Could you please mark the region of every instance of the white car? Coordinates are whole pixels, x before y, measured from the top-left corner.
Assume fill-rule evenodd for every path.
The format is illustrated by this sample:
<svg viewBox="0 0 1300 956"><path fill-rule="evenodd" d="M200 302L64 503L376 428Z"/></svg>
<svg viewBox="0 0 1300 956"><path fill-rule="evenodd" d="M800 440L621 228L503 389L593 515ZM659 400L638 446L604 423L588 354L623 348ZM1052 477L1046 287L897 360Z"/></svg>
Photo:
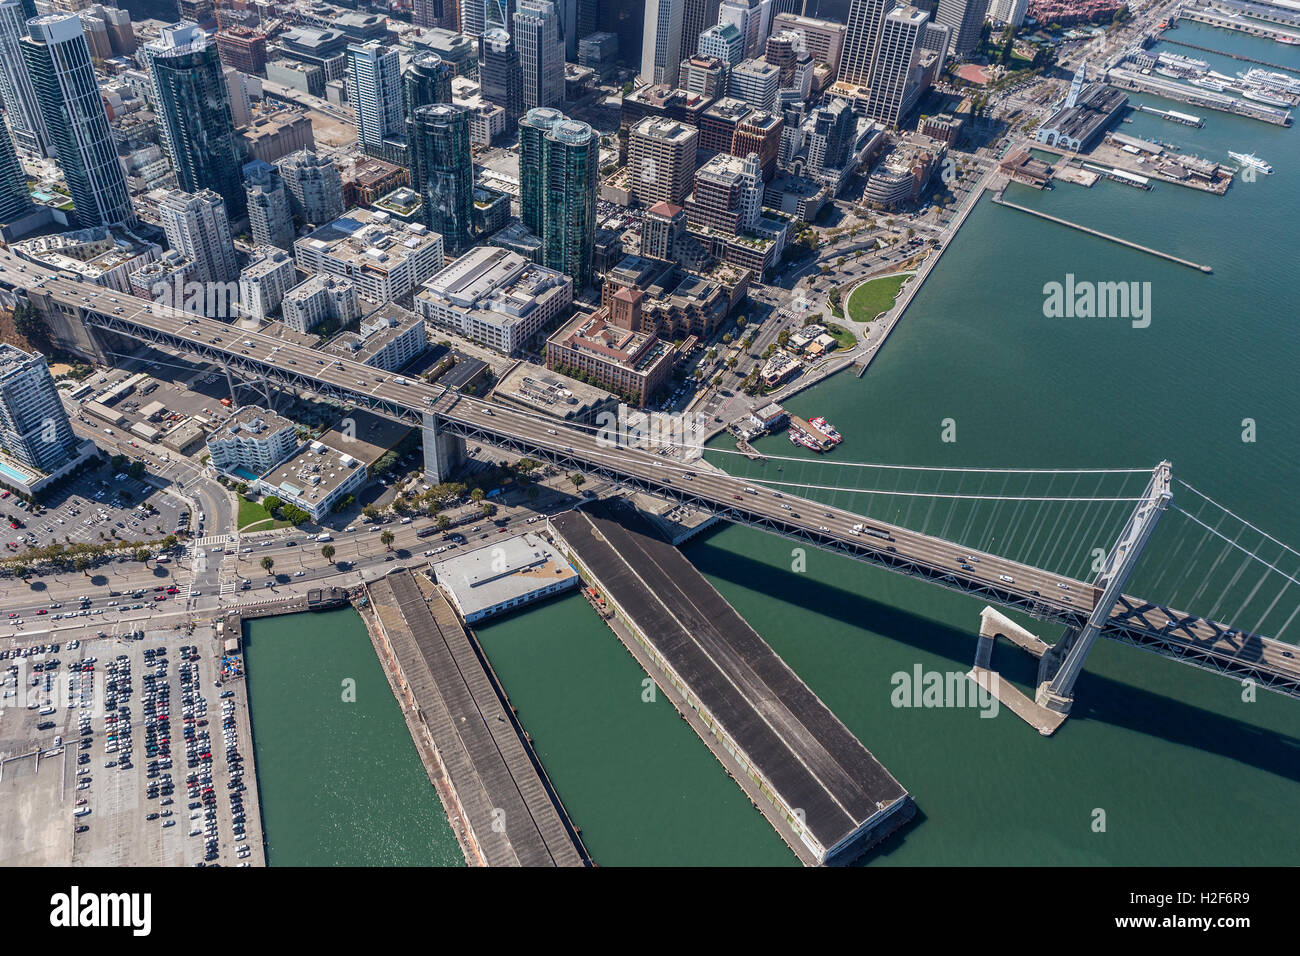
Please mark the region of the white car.
<svg viewBox="0 0 1300 956"><path fill-rule="evenodd" d="M305 575L305 571L304 570L300 570L294 573L294 577L301 577Z"/></svg>

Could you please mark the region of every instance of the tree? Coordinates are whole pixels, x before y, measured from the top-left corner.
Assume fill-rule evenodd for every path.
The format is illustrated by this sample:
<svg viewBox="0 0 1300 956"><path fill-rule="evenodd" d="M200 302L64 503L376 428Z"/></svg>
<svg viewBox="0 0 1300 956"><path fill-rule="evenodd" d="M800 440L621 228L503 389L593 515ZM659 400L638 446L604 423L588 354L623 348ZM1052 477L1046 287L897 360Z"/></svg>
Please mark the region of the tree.
<svg viewBox="0 0 1300 956"><path fill-rule="evenodd" d="M269 574L274 566L274 560L270 556L266 556L261 559L260 565Z"/></svg>
<svg viewBox="0 0 1300 956"><path fill-rule="evenodd" d="M129 475L135 479L139 479L144 475L146 468L144 462L138 460L133 462L132 462L128 470Z"/></svg>
<svg viewBox="0 0 1300 956"><path fill-rule="evenodd" d="M362 510L362 514L368 521L373 521L379 517L379 509L373 505L367 505Z"/></svg>
<svg viewBox="0 0 1300 956"><path fill-rule="evenodd" d="M440 530L445 532L447 530L451 527L451 521L447 515L438 515L436 522L437 526Z"/></svg>
<svg viewBox="0 0 1300 956"><path fill-rule="evenodd" d="M87 571L91 564L90 558L83 554L79 554L74 559L74 567L85 575Z"/></svg>
<svg viewBox="0 0 1300 956"><path fill-rule="evenodd" d="M470 494L471 500L477 503L482 502L485 496L483 489L479 487L475 487Z"/></svg>
<svg viewBox="0 0 1300 956"><path fill-rule="evenodd" d="M321 549L321 553L325 560L332 563L336 552L335 547L331 544L325 544Z"/></svg>
<svg viewBox="0 0 1300 956"><path fill-rule="evenodd" d="M125 465L127 460L125 455L117 454L110 459L110 466L115 472L121 470Z"/></svg>
<svg viewBox="0 0 1300 956"><path fill-rule="evenodd" d="M516 463L515 468L518 473L524 475L528 475L539 466L539 462L527 457L523 457Z"/></svg>
<svg viewBox="0 0 1300 956"><path fill-rule="evenodd" d="M263 500L263 506L267 512L273 515L282 507L283 501L278 496L270 495Z"/></svg>
<svg viewBox="0 0 1300 956"><path fill-rule="evenodd" d="M380 540L387 550L392 551L391 545L395 537L392 531L388 530L384 530L380 536Z"/></svg>
<svg viewBox="0 0 1300 956"><path fill-rule="evenodd" d="M743 329L747 324L747 317L742 314L736 320L736 324L738 328Z"/></svg>
<svg viewBox="0 0 1300 956"><path fill-rule="evenodd" d="M25 579L31 572L29 567L24 564L18 564L13 566L13 573L21 579Z"/></svg>
<svg viewBox="0 0 1300 956"><path fill-rule="evenodd" d="M134 556L135 560L146 565L152 556L149 550L144 548L140 548L135 551Z"/></svg>
<svg viewBox="0 0 1300 956"><path fill-rule="evenodd" d="M570 481L572 482L576 490L580 488L585 482L585 477L581 474L575 472L569 476Z"/></svg>
<svg viewBox="0 0 1300 956"><path fill-rule="evenodd" d="M723 383L723 377L721 373L720 373L715 376L712 384L716 388L720 388Z"/></svg>

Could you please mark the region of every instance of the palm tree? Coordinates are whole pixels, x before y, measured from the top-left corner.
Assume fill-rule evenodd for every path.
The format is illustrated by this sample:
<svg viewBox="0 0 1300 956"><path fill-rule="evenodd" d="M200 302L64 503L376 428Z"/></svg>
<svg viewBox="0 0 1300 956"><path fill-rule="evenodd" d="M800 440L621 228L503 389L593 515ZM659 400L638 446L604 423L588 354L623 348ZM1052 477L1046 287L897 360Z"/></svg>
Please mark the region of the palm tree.
<svg viewBox="0 0 1300 956"><path fill-rule="evenodd" d="M321 548L321 553L327 562L332 562L336 552L336 550L334 546L330 544L326 544Z"/></svg>
<svg viewBox="0 0 1300 956"><path fill-rule="evenodd" d="M261 559L261 566L266 572L270 572L274 565L274 561L271 557L267 556Z"/></svg>
<svg viewBox="0 0 1300 956"><path fill-rule="evenodd" d="M381 543L385 545L386 549L390 551L392 550L391 545L394 539L394 535L390 530L386 530L381 533L380 538Z"/></svg>

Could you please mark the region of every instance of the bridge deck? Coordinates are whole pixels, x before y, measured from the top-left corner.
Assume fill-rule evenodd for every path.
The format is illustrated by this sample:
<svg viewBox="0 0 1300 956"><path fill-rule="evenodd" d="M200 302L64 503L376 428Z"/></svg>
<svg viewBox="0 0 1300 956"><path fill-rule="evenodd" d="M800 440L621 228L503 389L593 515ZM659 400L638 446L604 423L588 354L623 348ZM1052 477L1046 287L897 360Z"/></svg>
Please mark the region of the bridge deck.
<svg viewBox="0 0 1300 956"><path fill-rule="evenodd" d="M607 597L629 617L676 682L734 745L742 772L767 784L781 810L802 810L808 829L822 848L836 849L852 858L905 820L911 802L907 792L674 546L657 537L648 522L629 505L602 502L552 518L553 527L595 577Z"/></svg>

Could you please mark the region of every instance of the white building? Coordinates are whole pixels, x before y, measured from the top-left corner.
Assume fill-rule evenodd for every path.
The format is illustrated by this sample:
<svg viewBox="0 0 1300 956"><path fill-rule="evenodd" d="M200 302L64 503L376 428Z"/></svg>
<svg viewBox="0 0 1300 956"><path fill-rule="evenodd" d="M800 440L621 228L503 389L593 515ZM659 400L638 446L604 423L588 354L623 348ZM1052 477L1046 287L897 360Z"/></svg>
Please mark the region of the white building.
<svg viewBox="0 0 1300 956"><path fill-rule="evenodd" d="M1023 24L1027 11L1027 0L992 0L989 10L989 19L995 22L1009 25L1016 30Z"/></svg>
<svg viewBox="0 0 1300 956"><path fill-rule="evenodd" d="M348 97L356 112L358 137L363 148L373 154L381 153L386 139L404 137L404 121L402 103L402 80L398 49L374 41L350 44L347 49L348 66L347 81Z"/></svg>
<svg viewBox="0 0 1300 956"><path fill-rule="evenodd" d="M325 321L334 321L341 325L346 325L361 315L361 308L354 284L346 277L322 274L316 274L286 292L281 304L283 323L298 332L307 333Z"/></svg>
<svg viewBox="0 0 1300 956"><path fill-rule="evenodd" d="M327 344L325 351L368 366L396 372L428 349L428 338L423 317L392 303L388 304L362 319L358 333L344 333Z"/></svg>
<svg viewBox="0 0 1300 956"><path fill-rule="evenodd" d="M352 281L360 298L376 306L411 295L423 281L443 266L443 239L420 223L400 223L382 211L360 208L294 242L295 256L299 269L305 273L324 273L346 277Z"/></svg>
<svg viewBox="0 0 1300 956"><path fill-rule="evenodd" d="M572 279L560 272L540 266L512 251L497 247L479 247L472 249L427 281L415 300L417 309L431 326L447 329L507 354L513 354L552 323L566 315L573 301Z"/></svg>
<svg viewBox="0 0 1300 956"><path fill-rule="evenodd" d="M564 100L565 37L561 27L559 11L551 0L518 0L514 17L514 34L522 75L522 87L524 106L529 109L541 106L560 106Z"/></svg>
<svg viewBox="0 0 1300 956"><path fill-rule="evenodd" d="M124 230L114 227L95 227L88 229L48 235L9 244L10 250L22 258L49 268L77 274L86 281L131 294L130 276L159 258L163 250L155 243L144 241Z"/></svg>
<svg viewBox="0 0 1300 956"><path fill-rule="evenodd" d="M290 456L299 445L297 429L293 422L275 413L256 406L248 405L237 409L208 436L206 442L212 466L224 474L251 482Z"/></svg>
<svg viewBox="0 0 1300 956"><path fill-rule="evenodd" d="M257 483L257 490L264 494L277 496L284 502L299 507L308 513L313 521L318 523L328 516L336 503L359 490L367 481L367 470L356 458L316 441L312 441L299 448L297 452L262 476Z"/></svg>
<svg viewBox="0 0 1300 956"><path fill-rule="evenodd" d="M578 575L558 551L539 535L526 533L500 542L455 555L432 565L434 578L467 623L472 623L577 587L579 583Z"/></svg>
<svg viewBox="0 0 1300 956"><path fill-rule="evenodd" d="M249 317L264 321L280 306L285 294L295 285L297 274L293 259L285 250L272 246L259 246L254 252L248 266L241 272L239 280L239 298L241 310Z"/></svg>
<svg viewBox="0 0 1300 956"><path fill-rule="evenodd" d="M650 84L666 84L676 86L679 74L682 44L682 34L685 4L680 0L645 0L644 24L640 71L641 78Z"/></svg>
<svg viewBox="0 0 1300 956"><path fill-rule="evenodd" d="M195 262L194 280L202 282L223 282L236 280L239 273L233 240L224 200L214 190L204 189L195 194L172 189L159 204L159 214L170 248Z"/></svg>
<svg viewBox="0 0 1300 956"><path fill-rule="evenodd" d="M732 68L730 75L729 95L743 101L754 108L772 113L776 106L780 75L780 69L762 58L743 61Z"/></svg>

